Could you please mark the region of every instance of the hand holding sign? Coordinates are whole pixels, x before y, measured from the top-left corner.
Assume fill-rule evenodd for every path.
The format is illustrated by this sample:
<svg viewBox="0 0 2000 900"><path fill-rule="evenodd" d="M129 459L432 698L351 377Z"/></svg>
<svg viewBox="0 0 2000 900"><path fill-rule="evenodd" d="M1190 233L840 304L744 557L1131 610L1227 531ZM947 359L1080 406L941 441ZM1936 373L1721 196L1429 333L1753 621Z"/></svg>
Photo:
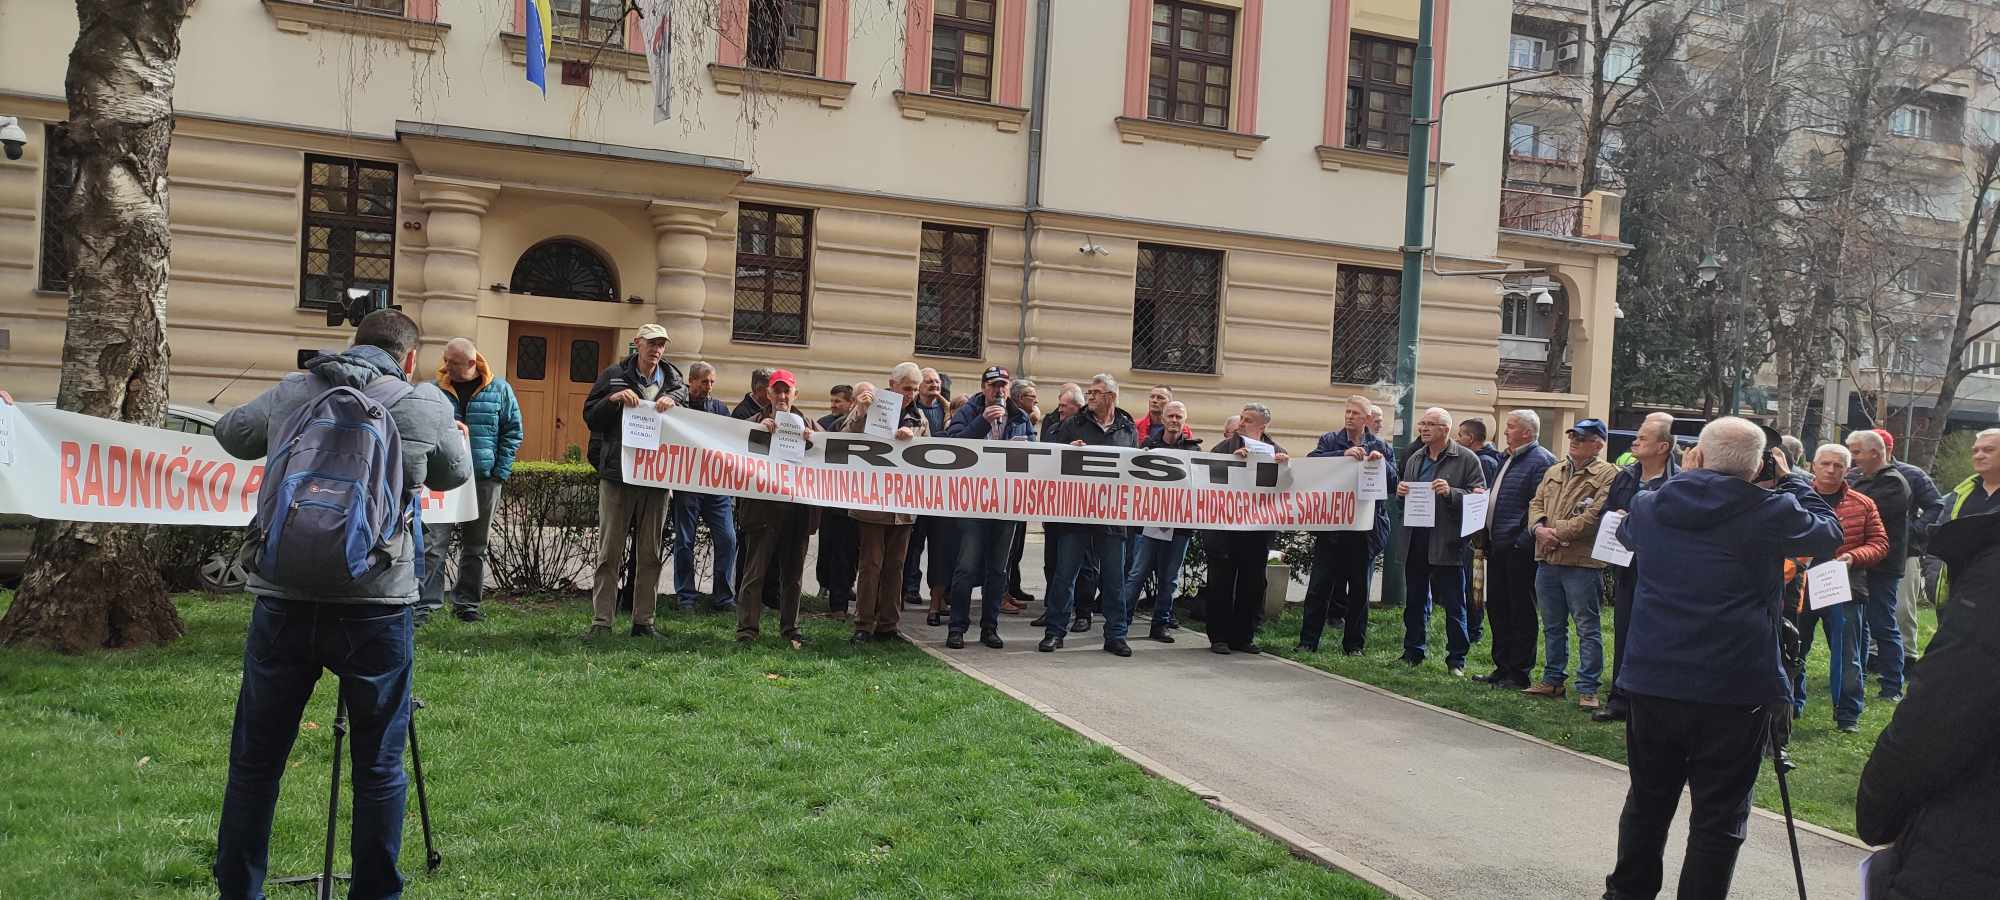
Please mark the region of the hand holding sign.
<svg viewBox="0 0 2000 900"><path fill-rule="evenodd" d="M1428 491L1416 490L1408 493L1405 498L1403 523L1407 528L1429 528L1435 526L1437 494Z"/></svg>
<svg viewBox="0 0 2000 900"><path fill-rule="evenodd" d="M1819 610L1853 600L1849 575L1849 564L1843 560L1834 560L1808 569L1806 573L1810 609Z"/></svg>
<svg viewBox="0 0 2000 900"><path fill-rule="evenodd" d="M1358 499L1386 500L1388 496L1386 469L1386 460L1376 459L1363 462L1360 467L1357 491Z"/></svg>
<svg viewBox="0 0 2000 900"><path fill-rule="evenodd" d="M651 404L626 407L622 414L621 425L621 440L624 447L639 449L657 449L660 444L660 415Z"/></svg>
<svg viewBox="0 0 2000 900"><path fill-rule="evenodd" d="M801 463L805 460L807 446L805 436L805 421L797 415L789 412L778 412L774 414L775 427L771 448L773 458L786 462Z"/></svg>
<svg viewBox="0 0 2000 900"><path fill-rule="evenodd" d="M1465 537L1484 529L1491 494L1483 492L1464 493L1461 519L1460 536Z"/></svg>
<svg viewBox="0 0 2000 900"><path fill-rule="evenodd" d="M1602 515L1592 550L1592 558L1620 567L1631 567L1633 552L1622 544L1617 537L1617 532L1627 513L1623 510L1607 512Z"/></svg>
<svg viewBox="0 0 2000 900"><path fill-rule="evenodd" d="M873 394L868 410L865 428L866 434L886 439L895 437L900 419L903 400L902 395L893 391L878 391Z"/></svg>

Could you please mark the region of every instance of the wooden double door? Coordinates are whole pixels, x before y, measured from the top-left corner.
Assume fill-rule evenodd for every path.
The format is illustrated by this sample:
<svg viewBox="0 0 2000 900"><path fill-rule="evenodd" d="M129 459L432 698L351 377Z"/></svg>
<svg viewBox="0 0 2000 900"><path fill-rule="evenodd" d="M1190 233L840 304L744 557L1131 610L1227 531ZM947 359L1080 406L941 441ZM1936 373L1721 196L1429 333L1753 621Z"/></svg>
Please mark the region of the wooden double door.
<svg viewBox="0 0 2000 900"><path fill-rule="evenodd" d="M589 428L582 415L583 404L601 371L620 357L614 330L609 329L515 322L510 325L507 377L515 390L522 413L525 439L517 457L532 460L561 459L573 448L580 455L588 448Z"/></svg>

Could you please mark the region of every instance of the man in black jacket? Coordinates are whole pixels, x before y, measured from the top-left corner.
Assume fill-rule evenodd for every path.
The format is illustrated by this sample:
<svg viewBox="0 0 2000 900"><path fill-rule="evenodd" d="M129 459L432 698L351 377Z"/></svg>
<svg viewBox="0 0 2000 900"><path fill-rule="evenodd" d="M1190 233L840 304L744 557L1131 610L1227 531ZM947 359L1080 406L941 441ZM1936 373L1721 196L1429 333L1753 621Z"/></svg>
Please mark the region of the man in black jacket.
<svg viewBox="0 0 2000 900"><path fill-rule="evenodd" d="M854 601L859 558L859 531L855 521L843 508L823 507L820 511L820 527L815 572L831 618L845 620ZM836 384L829 391L829 414L817 420L818 431L844 431L853 407L858 385Z"/></svg>
<svg viewBox="0 0 2000 900"><path fill-rule="evenodd" d="M624 559L628 538L634 541L631 635L661 639L653 624L663 563L663 526L670 500L667 489L624 484L622 477L622 420L625 410L646 403L662 414L686 399L688 389L679 370L663 358L670 337L662 326L647 323L638 330L635 354L603 370L584 402L583 416L591 431L587 456L598 472L600 513L598 555L592 592L593 621L582 637L592 642L608 634L617 611L618 575Z"/></svg>
<svg viewBox="0 0 2000 900"><path fill-rule="evenodd" d="M1180 574L1188 545L1196 530L1185 528L1136 528L1137 539L1127 543L1132 550L1122 588L1112 587L1124 592L1128 628L1142 599L1141 591L1150 579L1155 589L1149 639L1172 644L1175 639L1169 635ZM1181 401L1168 401L1163 408L1160 427L1153 429L1140 445L1143 450L1164 449L1201 452L1201 441L1185 427L1186 409Z"/></svg>
<svg viewBox="0 0 2000 900"><path fill-rule="evenodd" d="M1849 433L1845 442L1853 458L1858 477L1850 476L1851 485L1875 502L1889 543L1888 555L1882 563L1864 571L1866 596L1861 596L1864 626L1876 649L1874 670L1880 676L1880 699L1896 702L1903 696L1905 650L1896 615L1901 580L1904 575L1909 533L1909 516L1914 489L1890 460L1887 447L1880 435L1870 429Z"/></svg>
<svg viewBox="0 0 2000 900"><path fill-rule="evenodd" d="M1087 558L1096 561L1101 580L1100 600L1104 621L1104 651L1128 658L1132 652L1126 640L1129 619L1124 610L1125 596L1117 584L1116 573L1124 572L1124 527L1098 524L1066 524L1055 539L1056 576L1048 591L1045 637L1036 648L1043 653L1060 648L1071 618L1075 584ZM1086 409L1057 425L1052 438L1076 446L1138 447L1137 427L1130 415L1118 407L1118 384L1109 374L1098 374L1086 391Z"/></svg>
<svg viewBox="0 0 2000 900"><path fill-rule="evenodd" d="M1470 544L1459 528L1464 495L1486 489L1483 469L1475 453L1452 440L1452 418L1448 411L1435 407L1426 410L1418 419L1416 451L1404 459L1395 493L1406 498L1413 492L1431 493L1435 507L1434 526L1412 528L1405 517L1405 645L1401 661L1414 668L1426 658L1429 617L1433 602L1444 608L1447 643L1446 664L1452 676L1463 676L1466 656L1470 645L1464 595L1464 567L1470 564Z"/></svg>

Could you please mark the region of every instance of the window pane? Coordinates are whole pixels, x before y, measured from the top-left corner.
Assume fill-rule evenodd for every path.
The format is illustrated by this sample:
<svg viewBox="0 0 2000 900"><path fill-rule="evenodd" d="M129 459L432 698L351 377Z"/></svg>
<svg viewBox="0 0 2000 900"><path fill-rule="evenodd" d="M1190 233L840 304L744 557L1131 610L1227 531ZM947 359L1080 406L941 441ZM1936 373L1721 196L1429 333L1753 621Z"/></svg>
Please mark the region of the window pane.
<svg viewBox="0 0 2000 900"><path fill-rule="evenodd" d="M988 79L981 77L961 77L959 87L959 92L962 96L980 99L987 99L990 95L990 89Z"/></svg>
<svg viewBox="0 0 2000 900"><path fill-rule="evenodd" d="M960 0L935 0L935 15L956 17L960 16Z"/></svg>
<svg viewBox="0 0 2000 900"><path fill-rule="evenodd" d="M979 22L990 23L994 22L994 4L988 0L966 0L964 17Z"/></svg>
<svg viewBox="0 0 2000 900"><path fill-rule="evenodd" d="M968 32L963 35L963 47L967 52L972 53L988 54L991 50L991 36Z"/></svg>
<svg viewBox="0 0 2000 900"><path fill-rule="evenodd" d="M514 355L515 379L526 381L538 381L546 378L547 342L544 337L523 335L518 338Z"/></svg>

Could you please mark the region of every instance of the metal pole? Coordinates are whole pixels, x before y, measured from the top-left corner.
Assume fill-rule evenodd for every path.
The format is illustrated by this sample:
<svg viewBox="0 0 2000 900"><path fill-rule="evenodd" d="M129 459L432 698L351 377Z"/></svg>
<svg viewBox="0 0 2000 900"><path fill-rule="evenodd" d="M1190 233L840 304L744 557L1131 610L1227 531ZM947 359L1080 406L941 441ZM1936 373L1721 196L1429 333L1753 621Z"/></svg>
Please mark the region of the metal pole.
<svg viewBox="0 0 2000 900"><path fill-rule="evenodd" d="M1040 0L1037 6L1036 45L1032 91L1032 104L1029 114L1029 135L1026 171L1026 190L1017 343L1017 361L1014 374L1018 377L1027 377L1026 359L1031 295L1030 285L1036 262L1034 245L1038 224L1036 215L1041 207L1041 188L1044 153L1043 149L1052 9L1052 0Z"/></svg>
<svg viewBox="0 0 2000 900"><path fill-rule="evenodd" d="M1402 246L1398 349L1395 383L1402 392L1397 404L1397 432L1393 465L1400 460L1413 439L1418 330L1425 229L1425 203L1430 164L1434 0L1421 0L1412 97L1411 125L1409 131L1405 224ZM1402 528L1393 520L1387 558L1384 562L1382 597L1393 607L1404 603Z"/></svg>

